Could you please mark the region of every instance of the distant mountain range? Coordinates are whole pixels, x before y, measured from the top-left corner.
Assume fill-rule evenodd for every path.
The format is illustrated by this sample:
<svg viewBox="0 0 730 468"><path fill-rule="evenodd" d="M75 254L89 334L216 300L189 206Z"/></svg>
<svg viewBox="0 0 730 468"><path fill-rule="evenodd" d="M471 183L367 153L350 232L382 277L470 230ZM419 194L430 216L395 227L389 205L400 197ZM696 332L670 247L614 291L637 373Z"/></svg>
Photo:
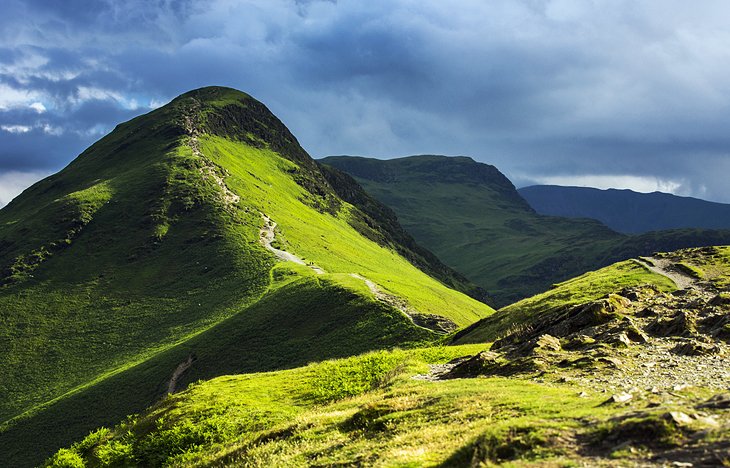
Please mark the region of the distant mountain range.
<svg viewBox="0 0 730 468"><path fill-rule="evenodd" d="M689 228L726 229L730 228L730 204L715 203L695 198L677 196L661 192L645 193L614 189L602 190L594 188L545 185L536 185L519 189L519 192L537 212L544 215L596 219L617 232L633 234L659 230Z"/></svg>

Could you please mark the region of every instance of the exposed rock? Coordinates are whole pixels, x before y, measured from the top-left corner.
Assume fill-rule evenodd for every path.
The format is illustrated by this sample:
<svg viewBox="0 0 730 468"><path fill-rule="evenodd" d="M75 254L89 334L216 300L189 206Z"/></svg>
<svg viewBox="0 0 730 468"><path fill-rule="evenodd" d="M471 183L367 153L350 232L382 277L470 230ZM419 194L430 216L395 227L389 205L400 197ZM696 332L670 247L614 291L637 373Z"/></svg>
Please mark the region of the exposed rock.
<svg viewBox="0 0 730 468"><path fill-rule="evenodd" d="M649 307L645 307L636 313L637 318L638 317L657 317L661 315L656 309L656 307L652 306L647 306Z"/></svg>
<svg viewBox="0 0 730 468"><path fill-rule="evenodd" d="M620 359L612 357L601 357L596 360L599 362L607 364L611 367L618 369L623 365L622 361Z"/></svg>
<svg viewBox="0 0 730 468"><path fill-rule="evenodd" d="M589 336L582 334L570 337L569 338L563 348L567 350L573 350L582 349L588 346L596 343L595 339Z"/></svg>
<svg viewBox="0 0 730 468"><path fill-rule="evenodd" d="M535 343L535 350L539 349L541 350L552 351L556 352L562 350L560 340L548 334L544 334L537 339Z"/></svg>
<svg viewBox="0 0 730 468"><path fill-rule="evenodd" d="M730 293L720 293L712 298L707 304L711 306L724 307L730 306Z"/></svg>
<svg viewBox="0 0 730 468"><path fill-rule="evenodd" d="M692 356L702 356L721 353L720 347L716 345L708 344L693 340L687 342L679 344L672 349L672 352L679 355Z"/></svg>
<svg viewBox="0 0 730 468"><path fill-rule="evenodd" d="M616 346L621 347L628 347L632 345L632 342L625 333L619 333L615 340L613 344Z"/></svg>
<svg viewBox="0 0 730 468"><path fill-rule="evenodd" d="M663 416L667 421L673 424L677 427L684 429L691 428L699 429L701 427L714 427L718 425L718 422L714 418L700 415L689 415L683 412L677 411L670 411Z"/></svg>
<svg viewBox="0 0 730 468"><path fill-rule="evenodd" d="M638 328L634 322L630 317L625 317L622 321L623 328L625 334L631 341L639 343L645 343L649 340L645 333Z"/></svg>
<svg viewBox="0 0 730 468"><path fill-rule="evenodd" d="M418 313L409 313L410 317L416 325L444 334L452 332L459 328L457 324L450 320L444 317L432 314Z"/></svg>
<svg viewBox="0 0 730 468"><path fill-rule="evenodd" d="M491 373L499 367L503 361L500 354L490 351L484 351L472 357L459 362L448 372L441 376L446 379L474 377Z"/></svg>
<svg viewBox="0 0 730 468"><path fill-rule="evenodd" d="M694 421L694 419L685 413L676 411L671 411L664 415L665 419L679 427L691 425Z"/></svg>
<svg viewBox="0 0 730 468"><path fill-rule="evenodd" d="M697 405L697 408L718 409L730 409L730 394L718 394L708 399L706 402Z"/></svg>
<svg viewBox="0 0 730 468"><path fill-rule="evenodd" d="M715 330L714 335L714 336L718 338L726 341L730 341L730 323L725 323L725 324Z"/></svg>
<svg viewBox="0 0 730 468"><path fill-rule="evenodd" d="M602 403L602 405L614 404L627 402L633 399L633 395L629 393L621 393L617 394L613 394L609 399Z"/></svg>
<svg viewBox="0 0 730 468"><path fill-rule="evenodd" d="M681 311L671 318L665 318L661 317L652 322L646 330L657 336L690 336L696 332L696 317L692 314L686 311Z"/></svg>

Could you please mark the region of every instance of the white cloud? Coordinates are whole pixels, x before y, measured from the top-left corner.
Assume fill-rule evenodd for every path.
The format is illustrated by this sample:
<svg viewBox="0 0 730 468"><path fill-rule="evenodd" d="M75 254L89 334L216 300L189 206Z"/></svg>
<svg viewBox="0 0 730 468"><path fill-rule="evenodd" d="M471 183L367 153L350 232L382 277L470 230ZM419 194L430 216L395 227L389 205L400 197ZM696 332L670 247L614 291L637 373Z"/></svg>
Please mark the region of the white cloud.
<svg viewBox="0 0 730 468"><path fill-rule="evenodd" d="M534 178L537 183L547 185L573 186L582 187L592 187L602 189L607 189L611 188L620 189L629 189L637 192L648 193L658 191L668 193L676 194L682 183L673 180L661 179L656 177L646 176L622 175L595 175L558 175Z"/></svg>
<svg viewBox="0 0 730 468"><path fill-rule="evenodd" d="M0 129L6 132L14 134L21 134L26 133L31 131L33 127L24 125L0 125Z"/></svg>
<svg viewBox="0 0 730 468"><path fill-rule="evenodd" d="M45 113L47 110L43 103L39 102L34 102L28 106L39 114Z"/></svg>
<svg viewBox="0 0 730 468"><path fill-rule="evenodd" d="M28 187L39 180L49 175L49 173L41 171L30 171L24 172L18 171L0 172L0 206L4 206Z"/></svg>
<svg viewBox="0 0 730 468"><path fill-rule="evenodd" d="M27 106L38 100L40 93L36 91L25 89L22 90L11 87L4 83L0 83L0 110L7 110L13 108Z"/></svg>
<svg viewBox="0 0 730 468"><path fill-rule="evenodd" d="M63 134L64 133L64 129L62 127L50 125L51 124L41 124L39 127L45 134L55 136L59 136Z"/></svg>

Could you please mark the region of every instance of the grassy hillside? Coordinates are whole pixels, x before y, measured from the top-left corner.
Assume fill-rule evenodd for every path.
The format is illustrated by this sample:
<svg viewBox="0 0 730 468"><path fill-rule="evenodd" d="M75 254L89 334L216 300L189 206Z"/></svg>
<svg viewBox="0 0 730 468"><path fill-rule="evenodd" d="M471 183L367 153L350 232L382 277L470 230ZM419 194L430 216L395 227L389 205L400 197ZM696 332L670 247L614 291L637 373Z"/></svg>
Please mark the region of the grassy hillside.
<svg viewBox="0 0 730 468"><path fill-rule="evenodd" d="M689 197L681 197L666 193L639 193L629 190L602 190L586 187L532 186L519 189L520 193L538 213L555 216L596 219L616 231L626 233L641 233L658 230L690 228L730 229L730 205L712 202Z"/></svg>
<svg viewBox="0 0 730 468"><path fill-rule="evenodd" d="M722 459L729 423L727 411L707 410L705 420L694 419L682 412L690 405L703 404L712 393L695 390L681 390L681 401L641 400L609 405L606 395L594 387L519 378L496 377L437 380L424 379L431 363L441 365L449 359L480 352L482 345L371 353L343 360L329 361L285 371L222 377L194 385L186 392L168 397L159 404L112 427L98 429L47 460L47 467L78 466L397 466L440 467L455 466L644 466L659 459L677 462Z"/></svg>
<svg viewBox="0 0 730 468"><path fill-rule="evenodd" d="M517 192L511 182L494 167L465 157L417 156L387 160L343 156L324 158L322 163L335 167L351 175L371 194L394 210L403 226L422 244L446 263L489 292L496 305L503 306L546 290L553 284L618 261L636 256L688 247L730 244L730 231L686 230L654 232L636 236L626 236L613 231L596 221L545 216L537 214Z"/></svg>
<svg viewBox="0 0 730 468"><path fill-rule="evenodd" d="M557 285L553 290L507 307L456 335L457 341L471 344L373 352L338 360L330 360L283 371L226 376L198 383L140 413L101 428L54 454L45 464L52 467L79 466L507 466L726 466L730 431L730 397L725 392L730 366L725 357L730 350L730 246L683 250L620 263Z"/></svg>
<svg viewBox="0 0 730 468"><path fill-rule="evenodd" d="M0 375L0 452L2 465L21 466L37 462L47 453L98 425L142 409L170 390L179 390L193 380L228 373L278 369L374 349L437 340L439 335L414 323L416 315L439 316L462 327L492 312L490 308L428 276L397 252L410 252L408 247L389 245L377 220L342 200L286 127L260 103L238 91L222 88L205 88L181 96L165 107L125 123L87 150L65 169L33 186L0 211L0 311ZM260 242L264 214L278 224L273 247L302 260L303 265L280 261ZM464 290L471 288L435 259L421 261ZM369 219L368 238L355 220Z"/></svg>

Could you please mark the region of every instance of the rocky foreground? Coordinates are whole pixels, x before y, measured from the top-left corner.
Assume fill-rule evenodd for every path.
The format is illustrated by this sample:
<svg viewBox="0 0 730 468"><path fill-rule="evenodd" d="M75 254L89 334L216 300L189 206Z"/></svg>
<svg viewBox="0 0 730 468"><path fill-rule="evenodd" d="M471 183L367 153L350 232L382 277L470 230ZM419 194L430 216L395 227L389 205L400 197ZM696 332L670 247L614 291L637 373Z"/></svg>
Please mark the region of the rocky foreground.
<svg viewBox="0 0 730 468"><path fill-rule="evenodd" d="M593 440L583 449L584 455L617 453L641 466L693 466L697 465L726 466L730 461L730 359L730 292L720 271L714 272L709 261L716 252L712 249L697 249L636 260L651 269L672 279L679 288L673 293L665 293L650 285L627 288L599 299L538 317L495 341L490 350L455 360L445 366L435 367L430 375L421 377L435 380L487 376L519 376L540 382L573 382L583 395L605 393L605 405L626 405L634 410L614 420L598 444Z"/></svg>

